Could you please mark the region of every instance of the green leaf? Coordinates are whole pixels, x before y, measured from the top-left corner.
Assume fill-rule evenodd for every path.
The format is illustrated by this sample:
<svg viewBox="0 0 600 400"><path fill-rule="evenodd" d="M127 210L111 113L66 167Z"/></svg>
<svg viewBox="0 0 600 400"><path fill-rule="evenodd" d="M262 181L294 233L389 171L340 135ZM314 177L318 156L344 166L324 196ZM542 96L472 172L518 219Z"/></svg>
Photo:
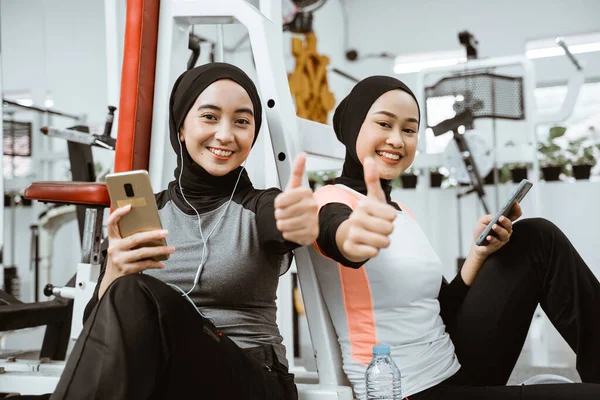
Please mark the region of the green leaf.
<svg viewBox="0 0 600 400"><path fill-rule="evenodd" d="M575 140L570 141L569 144L570 145L579 147L580 146L589 138L586 137L582 137Z"/></svg>
<svg viewBox="0 0 600 400"><path fill-rule="evenodd" d="M559 145L555 144L550 144L552 145L548 146L548 150L552 152L557 152L561 150L561 147Z"/></svg>
<svg viewBox="0 0 600 400"><path fill-rule="evenodd" d="M550 140L557 139L555 138L561 137L565 134L566 130L566 127L559 126L555 126L555 127L550 128L549 135Z"/></svg>

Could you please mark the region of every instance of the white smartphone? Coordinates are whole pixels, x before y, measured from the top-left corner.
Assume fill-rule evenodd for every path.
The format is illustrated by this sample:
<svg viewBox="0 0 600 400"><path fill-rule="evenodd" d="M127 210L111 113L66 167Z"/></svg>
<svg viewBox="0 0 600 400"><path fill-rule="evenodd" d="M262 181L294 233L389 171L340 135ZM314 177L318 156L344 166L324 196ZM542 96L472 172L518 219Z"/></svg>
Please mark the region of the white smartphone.
<svg viewBox="0 0 600 400"><path fill-rule="evenodd" d="M120 232L122 237L127 237L139 232L162 229L162 225L160 219L157 206L147 171L140 170L109 174L106 177L106 183L113 208L119 208L128 205L132 207L129 213L123 216L118 224ZM166 246L166 239L161 239L149 242L137 247L148 246ZM168 255L162 255L151 258L156 261L163 261L168 259Z"/></svg>
<svg viewBox="0 0 600 400"><path fill-rule="evenodd" d="M512 211L512 209L515 203L520 203L521 201L532 187L533 183L527 179L523 179L507 200L501 209L487 226L475 242L479 246L484 246L488 244L487 237L489 235L495 236L495 232L492 230L492 226L498 223L500 217L502 216L509 217Z"/></svg>

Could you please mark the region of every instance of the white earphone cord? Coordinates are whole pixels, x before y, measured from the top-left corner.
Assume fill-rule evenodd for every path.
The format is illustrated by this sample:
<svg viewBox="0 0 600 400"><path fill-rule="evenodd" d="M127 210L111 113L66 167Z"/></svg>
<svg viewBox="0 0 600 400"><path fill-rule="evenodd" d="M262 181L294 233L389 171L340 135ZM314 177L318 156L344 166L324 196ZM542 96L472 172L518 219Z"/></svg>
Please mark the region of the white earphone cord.
<svg viewBox="0 0 600 400"><path fill-rule="evenodd" d="M187 292L186 292L174 284L167 284L173 287L180 291L195 307L201 316L202 314L189 297L189 295L197 285L199 281L203 267L208 257L208 251L207 246L208 240L219 225L225 214L231 202L237 188L240 179L243 172L246 161L242 164L242 168L234 186L232 193L223 211L207 237L204 237L201 222L201 217L196 208L192 206L185 196L181 181L184 161L183 155L182 143L180 139L179 143L181 158L181 167L178 179L178 182L182 196L186 204L195 211L198 218L198 222L199 230L203 246L200 264L199 265L194 280L192 288Z"/></svg>

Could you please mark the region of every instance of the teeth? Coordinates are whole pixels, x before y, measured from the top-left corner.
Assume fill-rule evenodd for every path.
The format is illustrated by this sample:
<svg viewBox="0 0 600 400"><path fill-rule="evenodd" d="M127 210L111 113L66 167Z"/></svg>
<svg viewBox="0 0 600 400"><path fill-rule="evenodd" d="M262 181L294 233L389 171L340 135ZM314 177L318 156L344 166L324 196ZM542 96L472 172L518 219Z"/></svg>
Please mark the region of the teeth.
<svg viewBox="0 0 600 400"><path fill-rule="evenodd" d="M219 150L221 149L208 148L212 153L217 155L219 156L226 157L230 156L233 152L231 151Z"/></svg>
<svg viewBox="0 0 600 400"><path fill-rule="evenodd" d="M382 151L377 151L376 153L381 156L388 158L392 160L398 160L400 159L400 155L390 153Z"/></svg>

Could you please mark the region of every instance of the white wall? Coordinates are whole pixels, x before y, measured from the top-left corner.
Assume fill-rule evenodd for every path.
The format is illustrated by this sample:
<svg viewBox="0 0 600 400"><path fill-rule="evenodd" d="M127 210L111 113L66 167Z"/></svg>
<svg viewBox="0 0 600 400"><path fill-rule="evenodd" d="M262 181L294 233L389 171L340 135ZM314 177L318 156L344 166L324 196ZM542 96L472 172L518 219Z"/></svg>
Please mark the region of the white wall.
<svg viewBox="0 0 600 400"><path fill-rule="evenodd" d="M106 114L106 74L104 24L104 3L100 0L63 0L59 1L45 0L3 0L0 4L3 62L4 90L9 92L16 90L31 90L35 104L42 105L47 91L52 93L56 109L72 114L87 114L89 123L103 122Z"/></svg>
<svg viewBox="0 0 600 400"><path fill-rule="evenodd" d="M104 21L104 2L100 0L63 0L59 1L45 0L1 0L0 5L1 33L3 61L4 92L8 94L17 91L30 91L35 105L43 107L47 93L53 97L54 109L70 114L85 116L88 124L95 128L102 130L107 111L106 55ZM94 151L99 161L107 164L112 162L112 154L102 151ZM58 151L66 150L66 142L56 139L51 139L51 147ZM64 127L74 123L70 120L54 117L51 123ZM34 147L41 141L42 136L36 129L33 139Z"/></svg>
<svg viewBox="0 0 600 400"><path fill-rule="evenodd" d="M386 51L398 55L460 48L457 36L458 31L469 30L479 41L479 54L481 58L505 56L524 53L525 42L532 39L590 32L600 30L600 23L597 17L600 13L600 3L593 0L565 1L550 3L540 0L491 2L471 0L459 0L447 1L425 0L417 2L386 0L330 0L315 15L315 27L321 52L330 55L333 65L359 78L375 74L392 75L393 61L388 59L372 59L350 63L345 60L343 45L343 29L339 1L345 2L349 19L349 46L362 54ZM558 72L563 80L571 66L566 62L558 71L556 63L540 63L538 73L541 80L556 80ZM330 81L337 98L347 92L348 84L340 83L344 78L332 77ZM410 85L414 85L414 74L401 77ZM592 69L597 76L600 72L600 64Z"/></svg>
<svg viewBox="0 0 600 400"><path fill-rule="evenodd" d="M461 0L449 2L430 0L415 2L388 0L330 0L314 14L314 28L317 36L319 52L330 56L330 65L359 78L376 74L393 75L393 59L360 59L354 63L345 59L343 14L340 4L345 4L348 16L348 45L362 54L385 52L399 55L425 52L461 49L456 33L463 30L470 30L479 41L479 53L481 58L497 57L524 54L526 41L536 39L600 31L600 23L596 15L600 15L600 3L589 0L548 4L542 0L493 2L483 2L472 0ZM537 83L566 82L576 69L565 56L534 60ZM498 121L499 145L511 140L519 143L527 140L522 123L511 121ZM600 78L600 52L575 55L585 69L585 77L590 78ZM328 76L330 87L338 103L350 91L354 83L330 71ZM236 64L250 72L254 69L249 51L243 50L233 54L225 54L225 60ZM231 25L225 27L225 43L230 47L242 37L244 30L239 26ZM290 52L292 34L284 33L283 43L287 71L293 70L294 59ZM397 76L416 91L416 73ZM215 27L196 27L200 34L215 39ZM489 131L486 127L486 121L478 121L477 128ZM523 73L517 70L500 69L498 73ZM309 163L309 167L320 163Z"/></svg>
<svg viewBox="0 0 600 400"><path fill-rule="evenodd" d="M1 0L0 5L0 18L2 57L3 91L8 94L16 92L30 91L35 104L43 107L47 93L51 93L56 109L71 114L86 115L88 123L102 128L107 110L106 72L104 26L104 2L100 0L63 0L59 1L45 0ZM8 224L12 210L5 209L5 252L10 250L12 238L16 241L15 262L18 266L22 285L22 299L28 301L33 298L32 287L33 279L29 266L29 225L37 221L37 216L44 206L39 205L33 208L21 208L16 211L17 223L13 229ZM70 223L59 232L55 256L55 283L62 284L73 274L79 255L79 242L76 223ZM51 177L46 173L48 168L39 166L33 179L65 179L63 166L57 167ZM40 145L44 139L36 128L32 140L36 157L42 157ZM55 152L66 152L66 142L52 139L50 146ZM112 154L101 151L96 153L96 157L105 163L112 162ZM52 124L66 126L74 122L55 117ZM28 113L19 113L19 118L36 121L37 117ZM5 253L5 261L11 258L11 254Z"/></svg>
<svg viewBox="0 0 600 400"><path fill-rule="evenodd" d="M522 203L523 218L542 217L549 219L565 232L584 260L600 280L600 255L597 250L597 238L593 227L600 223L600 210L595 206L600 195L600 180L595 181L557 182L541 182L533 187ZM413 212L444 265L446 277L451 278L456 274L456 260L459 254L458 247L457 202L455 189L430 189L426 190L416 189L395 189L391 195L394 199L404 204ZM462 256L467 255L472 239L472 231L475 221L484 214L475 194L461 198L463 251ZM485 185L487 205L494 211L500 207L494 202L496 186ZM510 183L498 186L499 198L502 203L517 185ZM541 198L541 210L536 214L532 203L536 194Z"/></svg>

